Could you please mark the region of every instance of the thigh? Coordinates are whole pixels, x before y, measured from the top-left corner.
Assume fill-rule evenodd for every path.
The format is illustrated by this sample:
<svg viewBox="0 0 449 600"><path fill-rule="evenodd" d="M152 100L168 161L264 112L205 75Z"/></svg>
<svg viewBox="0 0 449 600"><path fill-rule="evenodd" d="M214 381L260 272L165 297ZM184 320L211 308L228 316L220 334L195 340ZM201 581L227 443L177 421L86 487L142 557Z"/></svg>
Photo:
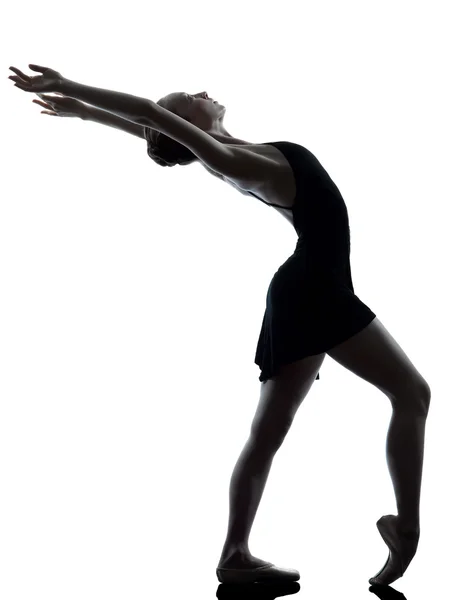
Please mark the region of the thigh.
<svg viewBox="0 0 449 600"><path fill-rule="evenodd" d="M297 410L312 386L325 357L325 353L310 356L281 367L277 375L262 383L259 403L257 407L251 429L252 434L257 436L282 435L288 431Z"/></svg>
<svg viewBox="0 0 449 600"><path fill-rule="evenodd" d="M366 327L366 328L346 341L336 346L327 352L329 356L350 371L376 387L391 399L405 397L409 395L430 398L430 388L425 380L399 345L377 317Z"/></svg>

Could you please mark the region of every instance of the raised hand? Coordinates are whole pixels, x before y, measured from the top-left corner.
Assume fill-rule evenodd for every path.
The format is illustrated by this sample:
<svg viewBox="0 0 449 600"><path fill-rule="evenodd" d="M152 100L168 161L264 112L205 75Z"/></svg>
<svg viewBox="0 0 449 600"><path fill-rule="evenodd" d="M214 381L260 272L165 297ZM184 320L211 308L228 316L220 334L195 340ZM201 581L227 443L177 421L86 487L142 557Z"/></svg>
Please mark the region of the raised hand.
<svg viewBox="0 0 449 600"><path fill-rule="evenodd" d="M35 71L42 73L42 75L32 77L25 74L15 67L10 67L10 69L18 75L8 77L15 82L15 86L25 91L34 93L39 92L58 92L60 85L64 78L60 73L52 69L32 64L29 64L29 68Z"/></svg>

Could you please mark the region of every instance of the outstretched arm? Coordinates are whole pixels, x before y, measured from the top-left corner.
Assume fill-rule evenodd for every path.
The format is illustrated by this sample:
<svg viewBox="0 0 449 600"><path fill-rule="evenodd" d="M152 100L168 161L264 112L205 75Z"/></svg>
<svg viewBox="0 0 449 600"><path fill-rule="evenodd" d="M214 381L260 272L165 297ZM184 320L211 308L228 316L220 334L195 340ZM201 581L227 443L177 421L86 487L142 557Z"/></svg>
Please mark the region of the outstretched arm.
<svg viewBox="0 0 449 600"><path fill-rule="evenodd" d="M279 175L279 166L277 162L247 150L243 146L237 147L228 146L220 142L206 132L148 99L122 93L84 85L65 78L58 72L46 67L30 64L29 68L43 74L39 76L30 77L14 67L9 67L18 75L10 77L20 89L31 92L53 92L77 99L128 120L138 125L148 126L157 130L189 148L200 160L203 164L224 177L244 180L254 189L263 184L263 180L272 179Z"/></svg>
<svg viewBox="0 0 449 600"><path fill-rule="evenodd" d="M58 91L69 97L73 97L142 126L146 126L157 130L182 144L191 150L205 166L227 178L245 180L252 189L263 184L264 180L275 177L279 169L278 163L270 159L247 150L243 147L230 147L220 142L203 130L154 102L148 99L122 93L84 85L64 78L59 85Z"/></svg>
<svg viewBox="0 0 449 600"><path fill-rule="evenodd" d="M232 159L232 154L230 149L204 131L149 99L109 90L84 85L68 79L63 78L58 86L58 91L66 96L74 98L142 126L146 126L154 129L185 145L203 162L213 169L227 176L231 176L229 170ZM224 168L227 172L223 172Z"/></svg>
<svg viewBox="0 0 449 600"><path fill-rule="evenodd" d="M107 111L98 108L87 104L82 104L79 115L81 119L106 125L131 134L142 139L145 139L144 131L144 127Z"/></svg>
<svg viewBox="0 0 449 600"><path fill-rule="evenodd" d="M63 78L58 87L58 91L66 96L78 99L88 104L92 105L126 119L139 125L144 125L143 118L149 114L151 100L145 98L123 93L85 85L79 83L65 78Z"/></svg>

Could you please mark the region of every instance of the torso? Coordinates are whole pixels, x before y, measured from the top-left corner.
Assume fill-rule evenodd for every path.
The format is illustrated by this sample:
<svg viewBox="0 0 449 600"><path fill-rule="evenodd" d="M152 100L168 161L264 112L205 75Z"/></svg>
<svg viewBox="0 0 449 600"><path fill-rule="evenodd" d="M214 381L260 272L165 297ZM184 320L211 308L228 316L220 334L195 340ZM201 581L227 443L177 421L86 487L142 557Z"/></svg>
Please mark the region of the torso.
<svg viewBox="0 0 449 600"><path fill-rule="evenodd" d="M276 181L270 180L261 181L257 186L242 179L234 179L227 178L211 169L202 163L210 173L229 184L242 194L252 197L250 191L268 204L276 204L286 208L273 207L293 225L292 209L296 195L296 183L293 171L289 163L284 155L280 150L273 146L264 144L253 144L236 140L236 143L226 145L232 146L235 145L244 146L247 150L271 159L279 164L279 176Z"/></svg>

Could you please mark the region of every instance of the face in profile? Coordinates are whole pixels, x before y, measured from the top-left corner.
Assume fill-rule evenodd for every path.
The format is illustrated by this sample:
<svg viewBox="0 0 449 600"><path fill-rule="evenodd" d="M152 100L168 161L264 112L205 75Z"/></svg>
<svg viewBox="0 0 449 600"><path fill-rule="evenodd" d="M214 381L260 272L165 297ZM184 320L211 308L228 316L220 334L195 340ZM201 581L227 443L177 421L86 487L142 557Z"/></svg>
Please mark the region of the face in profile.
<svg viewBox="0 0 449 600"><path fill-rule="evenodd" d="M162 106L188 120L198 127L208 132L223 133L222 121L226 112L226 108L218 102L209 97L207 92L203 92L195 94L191 94L184 92L179 92L170 94L159 101Z"/></svg>

